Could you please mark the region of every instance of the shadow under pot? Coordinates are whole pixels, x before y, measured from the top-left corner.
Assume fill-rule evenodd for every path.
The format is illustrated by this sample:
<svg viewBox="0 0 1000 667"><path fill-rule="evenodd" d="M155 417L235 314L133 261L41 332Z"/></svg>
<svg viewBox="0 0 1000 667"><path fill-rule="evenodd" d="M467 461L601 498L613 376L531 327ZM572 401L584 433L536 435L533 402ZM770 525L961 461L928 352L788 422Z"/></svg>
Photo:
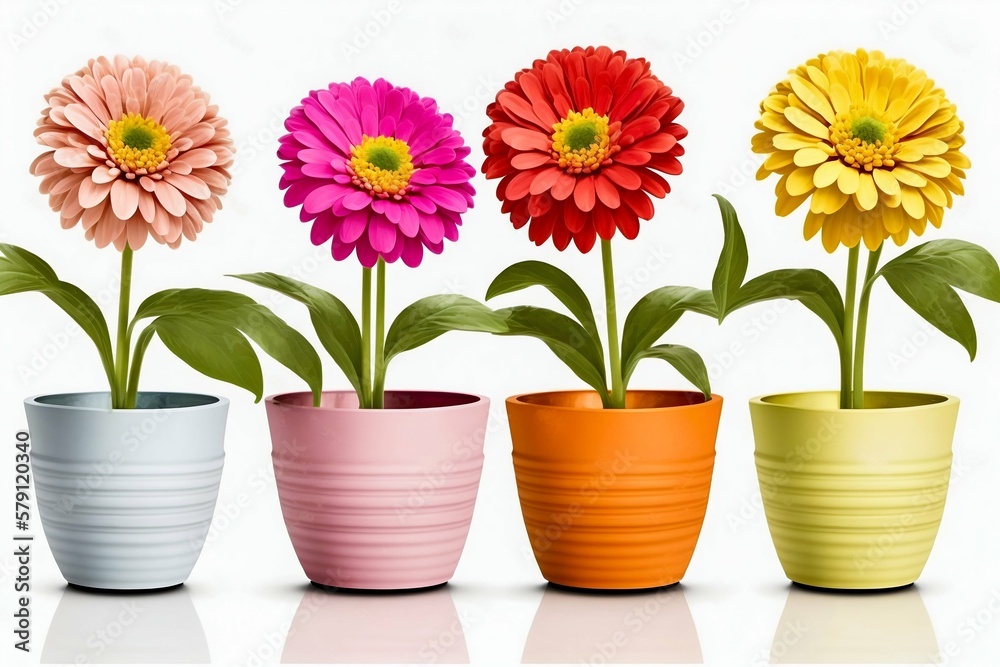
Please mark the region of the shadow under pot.
<svg viewBox="0 0 1000 667"><path fill-rule="evenodd" d="M428 391L386 391L383 409L360 409L357 396L351 391L324 392L321 407L314 407L308 391L268 397L266 405L272 440L272 456L283 517L292 545L307 577L316 584L346 589L395 590L429 587L447 582L454 574L465 544L475 505L483 463L483 446L489 411L489 399L477 395Z"/></svg>
<svg viewBox="0 0 1000 667"><path fill-rule="evenodd" d="M24 400L32 444L31 462L43 530L61 574L70 584L94 589L141 590L164 588L182 584L193 570L209 530L219 492L224 460L224 439L229 400L200 394L139 392L136 410L112 409L108 391L37 396Z"/></svg>
<svg viewBox="0 0 1000 667"><path fill-rule="evenodd" d="M664 586L681 581L691 560L705 516L712 477L722 398L714 394L707 402L702 394L693 391L628 391L625 409L603 409L597 393L589 391L565 391L519 395L506 400L513 446L513 463L522 513L534 556L545 579L559 585L590 589L640 589Z"/></svg>
<svg viewBox="0 0 1000 667"><path fill-rule="evenodd" d="M839 392L806 392L774 395L751 399L750 408L756 445L755 458L763 504L772 539L785 574L793 582L823 588L871 590L900 587L915 582L923 570L935 540L944 509L952 463L952 444L959 404L955 397L907 392L865 392L865 409L839 409Z"/></svg>

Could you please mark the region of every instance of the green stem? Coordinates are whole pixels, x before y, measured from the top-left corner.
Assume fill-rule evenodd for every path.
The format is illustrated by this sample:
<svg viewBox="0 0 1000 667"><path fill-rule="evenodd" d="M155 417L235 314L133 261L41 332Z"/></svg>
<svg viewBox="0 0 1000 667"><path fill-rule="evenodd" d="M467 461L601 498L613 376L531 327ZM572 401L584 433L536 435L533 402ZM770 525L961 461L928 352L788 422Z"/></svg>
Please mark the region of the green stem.
<svg viewBox="0 0 1000 667"><path fill-rule="evenodd" d="M129 375L127 388L125 394L125 404L134 408L137 399L139 376L140 378L141 367L145 352L154 334L153 324L145 328L140 334L136 342Z"/></svg>
<svg viewBox="0 0 1000 667"><path fill-rule="evenodd" d="M135 404L129 404L126 396L128 380L129 342L128 328L130 296L132 275L133 251L127 243L122 253L118 318L115 365L116 385L112 393L113 407L120 409L131 409Z"/></svg>
<svg viewBox="0 0 1000 667"><path fill-rule="evenodd" d="M362 289L362 376L361 380L362 388L362 394L359 398L361 408L372 408L371 399L372 394L371 377L371 308L372 286L372 270L366 266L363 270Z"/></svg>
<svg viewBox="0 0 1000 667"><path fill-rule="evenodd" d="M386 279L385 275L386 267L385 261L380 257L377 264L376 287L375 338L374 383L372 401L372 407L379 409L384 408L384 390L386 369L384 356L385 328L385 294L386 288L385 283Z"/></svg>
<svg viewBox="0 0 1000 667"><path fill-rule="evenodd" d="M845 294L845 318L842 344L840 352L841 372L841 378L840 405L841 409L851 409L852 401L853 379L852 372L854 327L857 292L857 282L860 248L860 244L850 249L849 253L847 283Z"/></svg>
<svg viewBox="0 0 1000 667"><path fill-rule="evenodd" d="M882 245L877 250L869 252L867 266L858 309L858 319L854 358L854 383L852 408L857 409L864 409L864 386L863 382L864 368L864 358L869 308L871 292L881 253Z"/></svg>
<svg viewBox="0 0 1000 667"><path fill-rule="evenodd" d="M606 307L609 350L612 386L611 401L611 408L625 408L625 389L621 369L621 361L617 320L615 289L611 244L609 240L602 239L601 244Z"/></svg>

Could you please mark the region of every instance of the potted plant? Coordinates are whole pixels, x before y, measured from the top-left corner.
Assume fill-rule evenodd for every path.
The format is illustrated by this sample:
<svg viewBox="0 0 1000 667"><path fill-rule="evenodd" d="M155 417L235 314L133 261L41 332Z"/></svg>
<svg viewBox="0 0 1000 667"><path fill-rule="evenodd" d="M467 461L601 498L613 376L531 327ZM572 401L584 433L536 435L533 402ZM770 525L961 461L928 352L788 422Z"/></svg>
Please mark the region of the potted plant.
<svg viewBox="0 0 1000 667"><path fill-rule="evenodd" d="M955 289L1000 302L1000 271L994 258L983 247L957 240L935 240L918 245L884 263L880 258L889 237L899 246L931 224L938 228L955 195L962 194L968 159L962 152L964 127L952 103L925 73L903 60L861 50L822 54L795 68L762 102L752 149L767 156L757 175L759 179L778 173L776 214L787 216L808 200L804 234L807 239L819 234L828 253L847 248L847 277L844 295L829 277L814 269L772 271L743 284L748 262L746 243L732 207L721 198L727 237L714 289L720 318L751 303L777 298L797 299L820 317L834 335L840 358L840 391L786 393L756 398L750 402L758 477L771 534L785 574L794 582L822 588L877 589L905 586L918 579L932 547L942 515L949 481L958 399L941 394L865 390L864 357L872 297L881 280L921 317L976 355L974 322ZM868 250L865 271L859 276L861 244Z"/></svg>
<svg viewBox="0 0 1000 667"><path fill-rule="evenodd" d="M33 442L32 467L43 528L59 568L70 585L104 589L154 589L183 584L194 566L212 519L223 467L223 442L228 400L202 394L138 391L143 356L155 337L184 362L206 375L244 387L260 399L263 392L260 362L245 335L320 391L320 360L307 341L264 307L237 293L202 289L170 289L148 296L133 313L130 308L133 255L150 238L176 249L184 238L193 240L220 207L228 185L233 152L227 124L204 92L176 67L162 62L118 56L92 60L51 92L34 135L46 149L31 165L31 173L42 177L41 189L67 229L80 224L100 249L112 245L121 253L121 289L114 347L102 310L82 289L62 280L41 258L15 245L0 244L0 295L39 291L64 310L95 343L111 391L33 396L24 402Z"/></svg>
<svg viewBox="0 0 1000 667"><path fill-rule="evenodd" d="M305 304L319 340L351 384L352 390L324 392L320 403L305 393L280 394L266 399L277 487L287 530L303 569L311 581L322 586L358 589L415 589L444 583L453 575L465 543L478 491L489 402L486 397L463 392L384 390L388 362L450 330L505 332L504 318L474 300L456 294L425 297L404 308L385 331L386 265L400 260L409 267L419 266L425 250L440 254L445 240L456 241L462 214L473 205L472 168L465 160L469 152L449 115L440 112L435 101L379 78L373 83L361 78L310 92L289 114L278 152L284 173L280 182L286 207L300 207L300 220L311 223L311 241L316 245L330 244L335 261L354 256L362 266L361 325L343 301L321 289L271 272L236 276Z"/></svg>
<svg viewBox="0 0 1000 667"><path fill-rule="evenodd" d="M590 301L576 282L562 270L541 261L520 262L504 270L489 287L487 299L537 285L545 288L562 303L570 315L529 305L497 310L507 318L507 334L541 339L591 390L524 394L507 398L518 494L531 546L543 576L550 582L573 587L599 589L635 589L662 586L680 581L692 556L707 506L722 398L711 394L705 363L690 347L656 343L687 310L715 317L713 294L689 287L666 286L651 291L632 308L619 333L611 242L616 233L634 240L642 221L653 217L651 196L663 197L670 189L662 174L679 175L685 129L675 122L684 105L650 70L648 62L605 47L552 51L506 84L486 110L492 122L484 132L485 176L500 181L496 192L516 229L527 226L529 238L539 246L550 240L561 251L573 243L583 254L601 246L607 325L607 355ZM667 361L699 391L627 390L636 365L646 358Z"/></svg>

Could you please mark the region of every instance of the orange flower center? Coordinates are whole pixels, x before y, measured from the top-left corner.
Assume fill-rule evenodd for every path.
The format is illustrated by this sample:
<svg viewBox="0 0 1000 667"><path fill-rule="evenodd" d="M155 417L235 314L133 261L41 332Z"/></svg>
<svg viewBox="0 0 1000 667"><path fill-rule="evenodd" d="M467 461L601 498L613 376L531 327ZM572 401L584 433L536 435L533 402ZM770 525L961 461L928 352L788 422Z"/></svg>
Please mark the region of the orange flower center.
<svg viewBox="0 0 1000 667"><path fill-rule="evenodd" d="M590 173L599 168L601 164L620 148L616 145L612 145L609 128L609 119L607 115L598 115L589 107L580 112L570 111L565 118L553 125L551 155L558 163L560 167L573 174Z"/></svg>
<svg viewBox="0 0 1000 667"><path fill-rule="evenodd" d="M843 162L856 169L870 172L875 168L892 168L895 164L894 155L900 150L896 140L897 127L886 115L866 108L854 107L849 112L836 115L834 123L830 127L831 140Z"/></svg>

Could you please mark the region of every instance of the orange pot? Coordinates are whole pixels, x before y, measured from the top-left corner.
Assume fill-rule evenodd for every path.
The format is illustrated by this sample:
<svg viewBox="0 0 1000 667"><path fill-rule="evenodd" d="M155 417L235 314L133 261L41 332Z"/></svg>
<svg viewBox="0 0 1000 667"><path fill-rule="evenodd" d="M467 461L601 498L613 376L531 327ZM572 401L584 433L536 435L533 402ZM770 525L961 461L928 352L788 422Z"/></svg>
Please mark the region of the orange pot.
<svg viewBox="0 0 1000 667"><path fill-rule="evenodd" d="M563 391L513 396L506 401L513 444L513 459L521 509L534 554L543 576L553 584L592 589L636 589L663 586L681 581L692 557L706 511L712 475L722 398L715 395L707 402L700 393L677 391L629 391L625 410L603 410L597 393L590 391Z"/></svg>

